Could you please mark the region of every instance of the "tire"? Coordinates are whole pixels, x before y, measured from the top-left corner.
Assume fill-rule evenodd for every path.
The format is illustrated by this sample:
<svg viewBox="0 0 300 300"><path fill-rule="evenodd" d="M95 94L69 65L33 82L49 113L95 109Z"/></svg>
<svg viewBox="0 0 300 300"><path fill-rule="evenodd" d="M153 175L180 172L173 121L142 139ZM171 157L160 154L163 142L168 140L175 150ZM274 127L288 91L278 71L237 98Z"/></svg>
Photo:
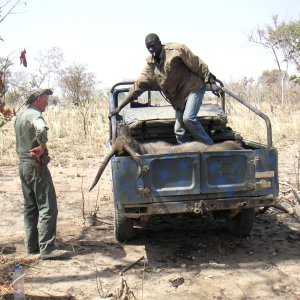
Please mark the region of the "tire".
<svg viewBox="0 0 300 300"><path fill-rule="evenodd" d="M116 240L120 242L128 241L133 239L134 235L133 224L133 220L129 218L126 217L123 209L119 209L115 206L114 215L114 232Z"/></svg>
<svg viewBox="0 0 300 300"><path fill-rule="evenodd" d="M246 237L251 234L252 229L255 219L255 208L249 208L245 209L242 209L240 213L236 216L233 219L229 220L229 229L231 233L239 237Z"/></svg>

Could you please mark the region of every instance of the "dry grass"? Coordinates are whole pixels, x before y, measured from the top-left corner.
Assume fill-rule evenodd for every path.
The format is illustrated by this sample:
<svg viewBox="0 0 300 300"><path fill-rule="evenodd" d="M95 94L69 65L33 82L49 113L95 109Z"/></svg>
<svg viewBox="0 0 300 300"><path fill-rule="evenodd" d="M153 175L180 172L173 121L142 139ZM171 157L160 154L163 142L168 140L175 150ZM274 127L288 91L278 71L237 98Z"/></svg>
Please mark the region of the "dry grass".
<svg viewBox="0 0 300 300"><path fill-rule="evenodd" d="M300 112L300 103L285 105L278 104L277 106L270 105L268 102L257 103L250 103L270 118L272 129L273 144L277 147L283 146L300 140L300 120L299 116ZM233 128L236 131L240 132L244 139L256 141L265 144L267 143L267 133L266 124L264 120L240 104L231 100L230 99L231 104L227 112L228 114L229 126Z"/></svg>
<svg viewBox="0 0 300 300"><path fill-rule="evenodd" d="M58 164L64 165L71 160L82 161L87 157L93 157L98 156L105 148L108 137L108 105L107 101L95 102L89 107L85 118L87 125L87 132L86 137L84 131L82 111L86 111L86 107L74 107L70 108L58 107L50 108L43 114L49 127L48 144L51 158ZM0 155L1 157L0 166L18 164L18 159L15 148L14 119L4 125L0 130Z"/></svg>
<svg viewBox="0 0 300 300"><path fill-rule="evenodd" d="M108 101L100 100L85 107L77 107L67 108L61 107L49 108L44 114L49 126L49 145L51 156L57 164L64 165L72 160L81 161L84 165L84 158L89 158L98 157L105 149L108 137ZM275 146L283 146L294 141L300 140L300 102L297 100L300 94L299 90L293 90L286 96L286 104L282 105L278 99L279 95L268 94L268 98L263 92L256 89L245 91L236 86L231 88L240 91L239 95L244 98L257 108L267 115L271 120L273 135L273 142ZM231 98L227 96L226 109L228 114L229 126L236 131L240 132L245 139L266 143L266 128L265 121ZM0 130L0 155L1 157L0 166L18 164L18 160L15 149L14 119L4 125ZM86 126L84 131L84 122L85 120ZM82 117L86 114L85 118Z"/></svg>
<svg viewBox="0 0 300 300"><path fill-rule="evenodd" d="M87 157L93 157L99 155L104 149L108 139L108 103L103 101L95 102L90 107L61 108L49 110L46 116L46 120L50 128L49 133L49 147L51 150L51 154L54 159L59 161L61 165L65 164L68 160L69 157L77 160L82 160ZM84 120L86 123L86 135L84 128ZM84 118L82 114L88 112Z"/></svg>

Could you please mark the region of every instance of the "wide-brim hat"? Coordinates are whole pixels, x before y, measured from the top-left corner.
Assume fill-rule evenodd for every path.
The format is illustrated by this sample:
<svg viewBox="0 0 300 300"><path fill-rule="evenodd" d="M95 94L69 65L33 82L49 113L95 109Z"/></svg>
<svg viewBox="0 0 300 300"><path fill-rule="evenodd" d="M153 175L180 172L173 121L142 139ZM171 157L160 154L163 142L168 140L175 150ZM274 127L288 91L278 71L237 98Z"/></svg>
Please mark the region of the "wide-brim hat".
<svg viewBox="0 0 300 300"><path fill-rule="evenodd" d="M53 93L54 92L50 89L39 89L34 91L28 96L28 97L26 101L25 105L29 105L33 102L38 98L44 95L52 95Z"/></svg>

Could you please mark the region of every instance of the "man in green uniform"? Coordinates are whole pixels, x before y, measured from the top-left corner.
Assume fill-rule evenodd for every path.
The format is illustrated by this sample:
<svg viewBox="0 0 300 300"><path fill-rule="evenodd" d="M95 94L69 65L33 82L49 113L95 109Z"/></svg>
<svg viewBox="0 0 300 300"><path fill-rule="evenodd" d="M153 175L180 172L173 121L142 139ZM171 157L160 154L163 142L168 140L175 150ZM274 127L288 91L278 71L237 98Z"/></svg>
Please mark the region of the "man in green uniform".
<svg viewBox="0 0 300 300"><path fill-rule="evenodd" d="M26 104L28 107L24 112L17 116L15 124L16 142L16 150L20 160L19 169L19 173L24 199L25 246L28 254L40 253L41 259L62 258L68 255L68 251L56 249L54 244L56 236L57 212L57 202L55 190L50 172L47 166L49 161L48 152L46 144L48 140L47 135L48 128L42 114L45 110L48 103L49 96L53 94L52 90L48 89L34 91L27 99Z"/></svg>

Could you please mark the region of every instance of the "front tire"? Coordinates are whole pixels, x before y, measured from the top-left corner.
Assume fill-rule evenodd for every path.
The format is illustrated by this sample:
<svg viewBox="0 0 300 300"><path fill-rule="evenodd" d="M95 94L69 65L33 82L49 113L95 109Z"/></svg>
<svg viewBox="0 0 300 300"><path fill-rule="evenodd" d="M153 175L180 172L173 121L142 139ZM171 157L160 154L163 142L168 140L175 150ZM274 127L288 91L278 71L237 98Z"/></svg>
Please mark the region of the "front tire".
<svg viewBox="0 0 300 300"><path fill-rule="evenodd" d="M116 207L115 206L114 215L114 230L115 238L120 242L128 241L132 239L133 239L134 235L133 224L133 220L131 219L126 217L125 214L124 209L120 209Z"/></svg>
<svg viewBox="0 0 300 300"><path fill-rule="evenodd" d="M255 219L255 208L249 208L245 209L242 209L239 214L229 221L229 228L230 232L239 237L246 237L251 234L252 229Z"/></svg>

